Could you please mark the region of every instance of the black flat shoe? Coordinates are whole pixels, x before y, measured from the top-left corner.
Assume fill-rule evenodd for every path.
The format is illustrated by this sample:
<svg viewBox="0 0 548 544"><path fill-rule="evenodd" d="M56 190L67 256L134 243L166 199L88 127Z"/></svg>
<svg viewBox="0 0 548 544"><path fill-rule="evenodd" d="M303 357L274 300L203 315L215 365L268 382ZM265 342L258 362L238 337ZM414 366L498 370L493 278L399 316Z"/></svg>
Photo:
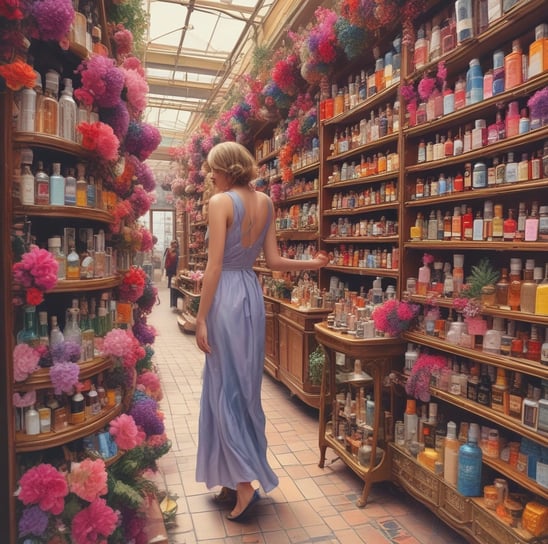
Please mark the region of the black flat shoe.
<svg viewBox="0 0 548 544"><path fill-rule="evenodd" d="M222 504L231 505L232 509L236 504L237 499L237 495L236 490L232 489L228 487L222 487L218 494L213 495L213 501L218 504Z"/></svg>
<svg viewBox="0 0 548 544"><path fill-rule="evenodd" d="M236 516L227 515L227 519L231 521L240 522L244 520L248 515L254 504L256 504L261 498L258 490L255 490L253 495L247 506Z"/></svg>

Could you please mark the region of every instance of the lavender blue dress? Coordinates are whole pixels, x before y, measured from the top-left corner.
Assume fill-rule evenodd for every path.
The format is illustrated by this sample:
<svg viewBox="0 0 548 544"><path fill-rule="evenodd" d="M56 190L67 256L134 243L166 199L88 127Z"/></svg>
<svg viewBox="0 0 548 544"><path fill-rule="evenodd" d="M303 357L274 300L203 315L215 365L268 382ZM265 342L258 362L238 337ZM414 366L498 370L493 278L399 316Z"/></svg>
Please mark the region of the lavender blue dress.
<svg viewBox="0 0 548 544"><path fill-rule="evenodd" d="M223 262L223 268L213 302L207 318L208 340L213 352L206 355L202 389L196 474L197 481L204 482L208 487L225 486L234 489L238 483L258 480L266 493L278 486L278 479L267 462L267 443L265 433L265 418L261 402L261 385L263 373L265 332L265 316L262 290L252 267L261 249L272 215L271 210L265 227L255 243L250 247L244 247L241 242L242 237L241 226L245 211L242 200L236 192L228 191L228 195L232 198L234 210L233 222L227 233Z"/></svg>

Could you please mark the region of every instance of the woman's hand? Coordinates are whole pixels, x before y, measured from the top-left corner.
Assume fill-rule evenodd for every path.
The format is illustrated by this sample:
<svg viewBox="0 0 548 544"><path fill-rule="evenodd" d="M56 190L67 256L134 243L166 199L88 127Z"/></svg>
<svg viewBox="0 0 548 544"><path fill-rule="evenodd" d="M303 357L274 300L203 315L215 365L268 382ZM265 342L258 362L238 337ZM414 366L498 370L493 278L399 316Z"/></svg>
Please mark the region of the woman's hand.
<svg viewBox="0 0 548 544"><path fill-rule="evenodd" d="M320 263L318 267L319 268L323 267L329 264L329 260L330 260L328 255L325 251L321 250L315 254L314 259L316 260Z"/></svg>
<svg viewBox="0 0 548 544"><path fill-rule="evenodd" d="M207 329L205 321L196 321L196 328L195 335L196 343L199 349L203 352L207 354L211 353L211 348L209 344L208 345Z"/></svg>

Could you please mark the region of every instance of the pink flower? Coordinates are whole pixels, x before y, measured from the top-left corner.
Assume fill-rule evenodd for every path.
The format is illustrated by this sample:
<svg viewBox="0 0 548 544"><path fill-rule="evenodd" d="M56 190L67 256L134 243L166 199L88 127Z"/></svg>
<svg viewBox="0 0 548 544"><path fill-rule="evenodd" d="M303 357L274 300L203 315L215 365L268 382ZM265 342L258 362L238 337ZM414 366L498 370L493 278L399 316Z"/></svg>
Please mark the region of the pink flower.
<svg viewBox="0 0 548 544"><path fill-rule="evenodd" d="M139 430L133 418L127 414L122 414L110 422L109 432L113 437L118 447L123 450L130 450L144 442L146 435L143 431Z"/></svg>
<svg viewBox="0 0 548 544"><path fill-rule="evenodd" d="M137 379L137 385L142 386L146 394L154 399L154 400L159 401L162 399L162 391L159 377L155 372L147 371L139 375Z"/></svg>
<svg viewBox="0 0 548 544"><path fill-rule="evenodd" d="M128 108L132 115L132 119L138 119L145 108L147 104L147 95L149 88L145 78L138 70L123 69L125 77L125 86L127 91L126 96L128 104Z"/></svg>
<svg viewBox="0 0 548 544"><path fill-rule="evenodd" d="M38 369L38 363L41 355L33 348L26 344L17 344L14 349L13 353L14 375L14 380L17 382L23 381L31 374Z"/></svg>
<svg viewBox="0 0 548 544"><path fill-rule="evenodd" d="M49 372L51 381L54 388L55 394L59 395L63 393L70 394L73 392L74 388L78 382L80 369L79 365L75 363L66 361L56 363L51 367Z"/></svg>
<svg viewBox="0 0 548 544"><path fill-rule="evenodd" d="M73 517L71 534L75 544L106 544L108 538L115 530L118 520L118 516L106 503L105 499L97 498L88 507L83 509Z"/></svg>
<svg viewBox="0 0 548 544"><path fill-rule="evenodd" d="M41 509L52 514L57 515L61 514L64 508L64 498L69 492L65 476L50 464L40 464L30 469L24 473L19 482L20 488L18 497L25 505L34 504L38 504Z"/></svg>
<svg viewBox="0 0 548 544"><path fill-rule="evenodd" d="M14 280L25 287L35 287L43 291L47 291L53 288L57 283L57 279L58 263L50 252L37 246L33 245L29 251L23 254L20 261L13 265L12 270Z"/></svg>
<svg viewBox="0 0 548 544"><path fill-rule="evenodd" d="M13 393L12 401L14 406L17 408L23 408L28 407L36 403L36 390L32 390L25 393L21 393L17 392Z"/></svg>
<svg viewBox="0 0 548 544"><path fill-rule="evenodd" d="M124 85L124 75L121 69L116 66L113 59L99 55L94 55L90 58L82 62L78 68L82 79L82 87L76 89L74 93L77 100L82 100L89 105L91 97L93 103L102 108L108 108L113 107L119 102Z"/></svg>
<svg viewBox="0 0 548 544"><path fill-rule="evenodd" d="M78 125L77 129L82 135L82 146L88 150L96 152L99 157L106 161L115 161L119 155L119 147L120 143L111 126L99 121L91 124L83 122Z"/></svg>
<svg viewBox="0 0 548 544"><path fill-rule="evenodd" d="M71 463L71 471L68 476L68 480L70 491L86 501L91 502L100 496L106 494L108 490L107 483L107 474L104 461L101 459L93 460L86 458L80 463Z"/></svg>
<svg viewBox="0 0 548 544"><path fill-rule="evenodd" d="M413 366L409 377L406 384L406 391L409 395L427 403L430 399L430 384L432 373L447 366L447 357L439 355L431 355L427 353L421 353Z"/></svg>
<svg viewBox="0 0 548 544"><path fill-rule="evenodd" d="M119 29L115 32L113 37L116 44L116 52L117 56L122 57L127 55L132 52L133 48L133 36L130 30L125 29L122 25L118 25Z"/></svg>

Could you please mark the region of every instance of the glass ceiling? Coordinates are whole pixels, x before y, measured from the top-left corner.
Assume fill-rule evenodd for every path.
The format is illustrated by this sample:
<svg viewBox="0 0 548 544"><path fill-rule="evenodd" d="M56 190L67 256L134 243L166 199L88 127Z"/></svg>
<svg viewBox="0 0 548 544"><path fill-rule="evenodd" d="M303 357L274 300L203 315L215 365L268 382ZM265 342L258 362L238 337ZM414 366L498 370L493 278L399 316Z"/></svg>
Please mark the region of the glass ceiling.
<svg viewBox="0 0 548 544"><path fill-rule="evenodd" d="M162 134L162 148L180 145L184 140L186 130L192 131L198 126L201 112L205 107L222 100L234 77L239 73L237 67L247 50L252 49L258 28L276 0L194 0L145 0L150 19L144 61L149 89L148 107L145 113L145 121L157 126Z"/></svg>

